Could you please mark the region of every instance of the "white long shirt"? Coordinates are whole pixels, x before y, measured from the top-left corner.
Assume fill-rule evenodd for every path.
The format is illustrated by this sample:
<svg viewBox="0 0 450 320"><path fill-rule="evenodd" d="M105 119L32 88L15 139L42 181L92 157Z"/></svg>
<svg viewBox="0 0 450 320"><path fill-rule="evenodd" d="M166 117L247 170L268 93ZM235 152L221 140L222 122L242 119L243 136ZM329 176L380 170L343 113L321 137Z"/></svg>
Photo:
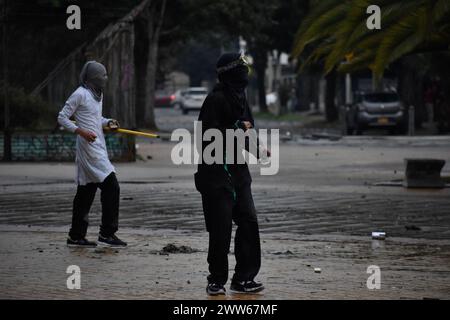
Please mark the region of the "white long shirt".
<svg viewBox="0 0 450 320"><path fill-rule="evenodd" d="M97 137L94 142L89 142L79 135L77 136L76 145L76 160L77 170L76 183L79 185L85 185L89 183L102 183L108 175L116 170L109 160L102 126L106 126L109 120L102 116L102 101L96 101L89 90L80 85L67 100L64 106L58 116L58 123L70 132L74 132L78 127L95 133ZM73 123L69 118L74 116L76 123Z"/></svg>

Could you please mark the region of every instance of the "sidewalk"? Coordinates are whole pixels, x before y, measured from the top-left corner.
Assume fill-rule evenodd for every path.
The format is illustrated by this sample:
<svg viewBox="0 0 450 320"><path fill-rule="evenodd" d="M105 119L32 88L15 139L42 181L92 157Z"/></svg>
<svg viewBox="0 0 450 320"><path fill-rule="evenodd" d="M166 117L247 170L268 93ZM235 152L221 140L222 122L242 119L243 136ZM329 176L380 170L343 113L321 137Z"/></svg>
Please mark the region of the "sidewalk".
<svg viewBox="0 0 450 320"><path fill-rule="evenodd" d="M72 249L65 246L66 228L30 227L0 225L0 276L1 282L0 299L209 299L205 292L207 234L203 232L154 231L130 229L121 230L120 235L130 243L127 249ZM288 234L263 234L262 239L262 268L258 278L264 282L267 288L264 293L256 296L228 294L224 299L420 299L427 298L450 299L450 245L448 241L416 240L401 238L389 238L384 241L373 241L368 237L315 235L303 236ZM81 290L69 290L66 286L66 268L70 265L78 265L81 270ZM366 281L369 276L366 272L369 265L378 265L381 269L381 290L367 290ZM161 249L169 243L187 246L199 251L192 253L160 254ZM95 239L95 227L91 227L90 239ZM234 266L234 257L230 254L231 270ZM315 273L313 268L320 268L322 273Z"/></svg>

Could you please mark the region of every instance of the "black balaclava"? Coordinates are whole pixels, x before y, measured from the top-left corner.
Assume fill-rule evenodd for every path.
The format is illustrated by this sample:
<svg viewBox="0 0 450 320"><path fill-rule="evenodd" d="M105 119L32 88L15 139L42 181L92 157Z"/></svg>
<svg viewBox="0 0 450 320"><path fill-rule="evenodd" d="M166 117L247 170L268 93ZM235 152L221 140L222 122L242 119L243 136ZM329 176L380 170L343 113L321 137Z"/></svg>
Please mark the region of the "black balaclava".
<svg viewBox="0 0 450 320"><path fill-rule="evenodd" d="M83 67L80 74L80 79L81 85L89 90L97 101L101 101L103 91L106 85L107 79L108 81L107 73L106 69L104 65L98 62L94 61L88 61Z"/></svg>
<svg viewBox="0 0 450 320"><path fill-rule="evenodd" d="M246 65L239 63L242 54L236 53L226 53L221 55L217 62L218 80L223 85L226 94L232 104L243 110L247 104L245 90L248 85L249 81L248 73L249 71Z"/></svg>

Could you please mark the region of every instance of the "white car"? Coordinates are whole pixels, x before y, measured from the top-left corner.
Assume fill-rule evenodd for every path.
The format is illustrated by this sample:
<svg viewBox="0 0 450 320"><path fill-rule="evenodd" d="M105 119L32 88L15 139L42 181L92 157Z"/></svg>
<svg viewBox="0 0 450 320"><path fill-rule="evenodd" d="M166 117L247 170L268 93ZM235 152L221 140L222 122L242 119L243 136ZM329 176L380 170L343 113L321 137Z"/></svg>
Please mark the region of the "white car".
<svg viewBox="0 0 450 320"><path fill-rule="evenodd" d="M204 87L193 87L180 91L180 99L175 103L178 103L181 109L183 114L187 114L190 111L196 110L200 110L208 94L208 89Z"/></svg>

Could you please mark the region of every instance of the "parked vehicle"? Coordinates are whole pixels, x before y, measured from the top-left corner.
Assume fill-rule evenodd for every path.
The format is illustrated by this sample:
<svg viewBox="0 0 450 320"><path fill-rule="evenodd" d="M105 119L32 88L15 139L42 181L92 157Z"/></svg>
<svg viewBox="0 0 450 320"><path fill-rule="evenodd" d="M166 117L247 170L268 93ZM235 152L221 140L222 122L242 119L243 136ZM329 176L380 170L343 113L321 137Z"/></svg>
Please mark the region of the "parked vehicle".
<svg viewBox="0 0 450 320"><path fill-rule="evenodd" d="M356 92L354 96L354 104L348 107L346 115L347 119L347 134L362 134L365 129L372 128L387 128L392 133L405 133L407 129L407 122L406 113L403 105L400 100L399 96L394 92Z"/></svg>
<svg viewBox="0 0 450 320"><path fill-rule="evenodd" d="M180 109L181 109L183 114L188 114L189 111L200 110L202 106L204 101L206 98L208 93L208 89L203 87L192 87L179 92L180 99L178 101L176 97L177 95L175 93L174 106L179 105Z"/></svg>
<svg viewBox="0 0 450 320"><path fill-rule="evenodd" d="M173 103L173 102L175 99L175 95L173 94L171 94L163 90L157 90L155 94L155 107L164 108L172 107Z"/></svg>
<svg viewBox="0 0 450 320"><path fill-rule="evenodd" d="M174 98L172 101L172 106L176 109L181 109L183 96L186 93L187 89L181 89L179 90L178 90L173 94Z"/></svg>

